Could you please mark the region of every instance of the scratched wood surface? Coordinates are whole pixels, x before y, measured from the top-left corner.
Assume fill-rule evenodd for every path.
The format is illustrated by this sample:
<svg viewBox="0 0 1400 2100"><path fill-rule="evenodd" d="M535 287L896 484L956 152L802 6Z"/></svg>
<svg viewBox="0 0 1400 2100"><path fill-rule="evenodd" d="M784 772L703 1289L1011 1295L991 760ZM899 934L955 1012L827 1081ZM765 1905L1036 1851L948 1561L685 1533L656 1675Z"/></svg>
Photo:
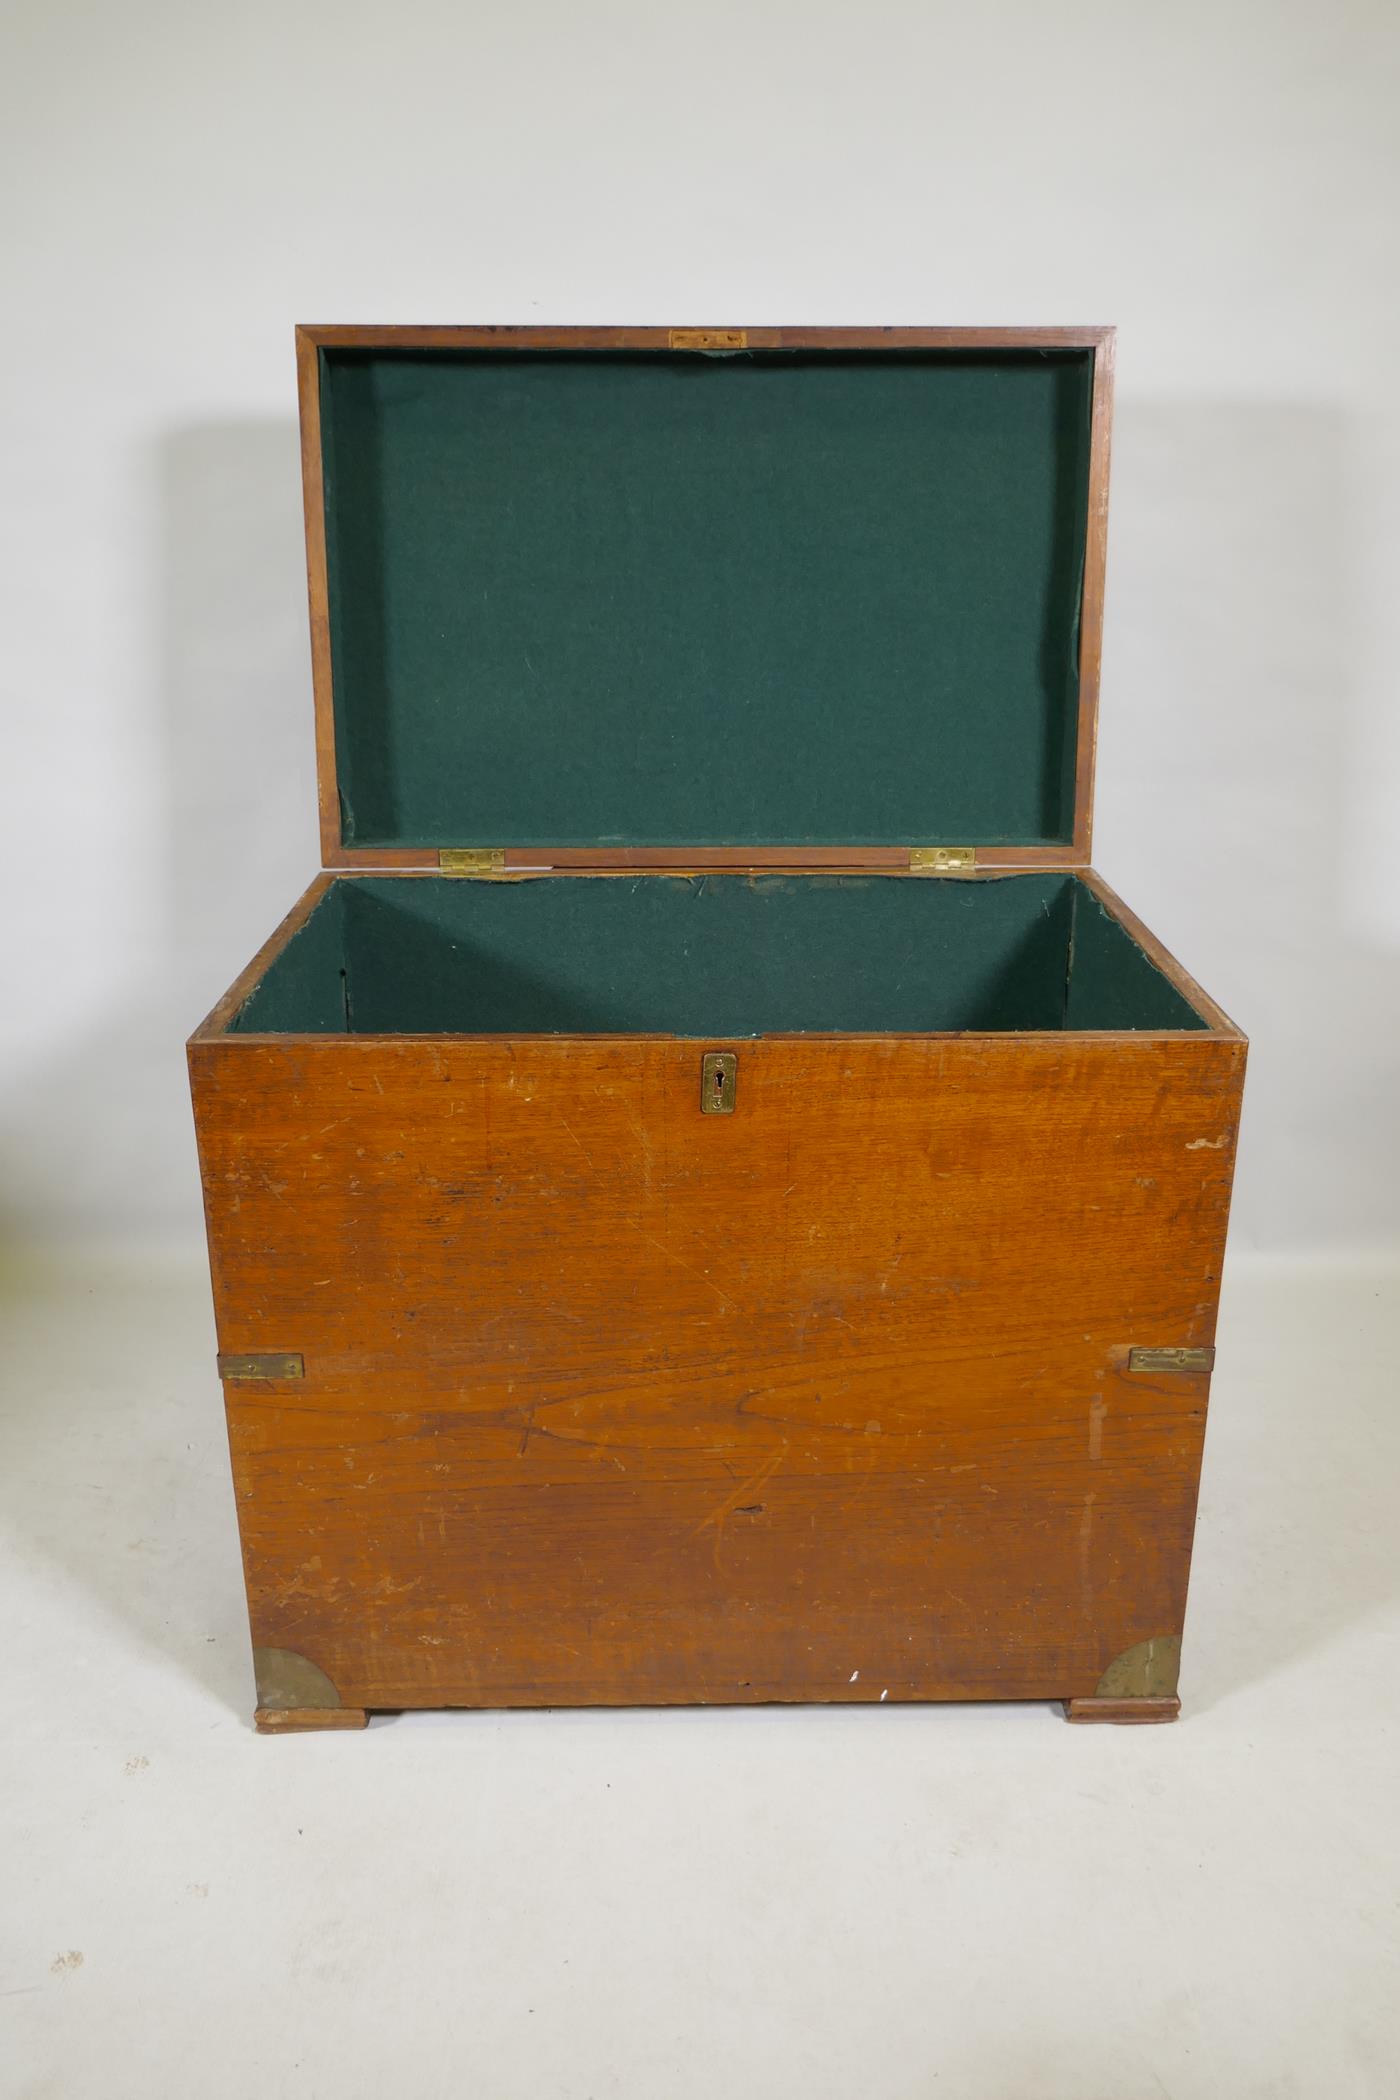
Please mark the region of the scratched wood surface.
<svg viewBox="0 0 1400 2100"><path fill-rule="evenodd" d="M305 1380L225 1387L254 1641L313 1660L349 1707L1089 1696L1117 1654L1182 1623L1207 1396L1205 1376L1127 1373L1130 1345L1206 1345L1213 1335L1245 1046L1234 1036L783 1038L736 1044L647 1039L196 1039L191 1046L221 1351L301 1351ZM700 1056L725 1047L738 1053L737 1112L701 1116Z"/></svg>

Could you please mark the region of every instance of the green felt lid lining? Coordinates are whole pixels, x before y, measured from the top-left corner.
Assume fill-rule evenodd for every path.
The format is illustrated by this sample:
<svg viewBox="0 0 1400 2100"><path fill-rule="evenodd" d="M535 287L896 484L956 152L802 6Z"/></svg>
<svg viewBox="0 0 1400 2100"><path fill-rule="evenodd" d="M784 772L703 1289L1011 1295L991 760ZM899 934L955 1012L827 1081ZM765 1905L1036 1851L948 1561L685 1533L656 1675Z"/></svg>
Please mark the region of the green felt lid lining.
<svg viewBox="0 0 1400 2100"><path fill-rule="evenodd" d="M346 847L920 844L1063 846L1072 840L1094 350L760 352L721 358L639 352L376 349L321 349L320 394L337 781Z"/></svg>

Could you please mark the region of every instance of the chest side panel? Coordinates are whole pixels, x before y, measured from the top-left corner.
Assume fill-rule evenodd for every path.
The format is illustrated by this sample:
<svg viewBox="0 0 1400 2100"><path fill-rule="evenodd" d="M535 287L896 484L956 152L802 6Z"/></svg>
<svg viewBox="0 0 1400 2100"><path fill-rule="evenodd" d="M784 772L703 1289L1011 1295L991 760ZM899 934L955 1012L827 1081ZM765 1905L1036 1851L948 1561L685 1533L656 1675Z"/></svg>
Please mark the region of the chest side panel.
<svg viewBox="0 0 1400 2100"><path fill-rule="evenodd" d="M222 1352L299 1352L305 1377L226 1386L254 1642L314 1662L349 1706L1088 1696L1124 1650L1181 1631L1206 1405L1205 1374L1128 1369L1129 1347L1203 1347L1212 1341L1243 1065L1238 1041L1145 1039L432 1040L198 1043L191 1052ZM736 1053L734 1113L700 1112L702 1054Z"/></svg>

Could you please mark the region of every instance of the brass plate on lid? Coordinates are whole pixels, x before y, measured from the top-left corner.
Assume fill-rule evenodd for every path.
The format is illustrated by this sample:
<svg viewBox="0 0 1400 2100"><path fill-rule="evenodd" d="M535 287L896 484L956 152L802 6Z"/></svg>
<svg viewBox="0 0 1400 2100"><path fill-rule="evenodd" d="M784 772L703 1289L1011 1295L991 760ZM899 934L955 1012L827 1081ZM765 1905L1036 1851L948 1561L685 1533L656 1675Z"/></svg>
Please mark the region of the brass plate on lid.
<svg viewBox="0 0 1400 2100"><path fill-rule="evenodd" d="M747 331L738 329L674 329L669 332L669 346L672 351L735 351L747 348Z"/></svg>

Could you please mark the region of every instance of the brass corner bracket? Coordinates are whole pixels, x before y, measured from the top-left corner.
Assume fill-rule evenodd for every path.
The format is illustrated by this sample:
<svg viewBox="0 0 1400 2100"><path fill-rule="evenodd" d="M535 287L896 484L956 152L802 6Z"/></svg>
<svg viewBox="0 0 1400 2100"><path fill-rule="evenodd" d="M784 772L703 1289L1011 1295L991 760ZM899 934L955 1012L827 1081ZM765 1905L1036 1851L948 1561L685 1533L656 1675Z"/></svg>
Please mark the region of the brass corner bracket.
<svg viewBox="0 0 1400 2100"><path fill-rule="evenodd" d="M253 1658L259 1709L338 1709L341 1705L340 1696L332 1680L315 1664L298 1652L280 1648L254 1647Z"/></svg>
<svg viewBox="0 0 1400 2100"><path fill-rule="evenodd" d="M1095 1694L1100 1699L1123 1699L1130 1698L1163 1699L1175 1696L1178 1690L1182 1638L1178 1635L1162 1635L1137 1643L1120 1654L1102 1675Z"/></svg>
<svg viewBox="0 0 1400 2100"><path fill-rule="evenodd" d="M255 1727L261 1735L363 1729L369 1717L363 1708L343 1706L335 1685L319 1667L293 1650L254 1647L253 1654L257 1692Z"/></svg>
<svg viewBox="0 0 1400 2100"><path fill-rule="evenodd" d="M1135 1644L1117 1656L1103 1673L1092 1696L1074 1696L1065 1702L1066 1717L1073 1723L1170 1723L1179 1717L1180 1703L1177 1693L1180 1662L1180 1635L1160 1635Z"/></svg>

